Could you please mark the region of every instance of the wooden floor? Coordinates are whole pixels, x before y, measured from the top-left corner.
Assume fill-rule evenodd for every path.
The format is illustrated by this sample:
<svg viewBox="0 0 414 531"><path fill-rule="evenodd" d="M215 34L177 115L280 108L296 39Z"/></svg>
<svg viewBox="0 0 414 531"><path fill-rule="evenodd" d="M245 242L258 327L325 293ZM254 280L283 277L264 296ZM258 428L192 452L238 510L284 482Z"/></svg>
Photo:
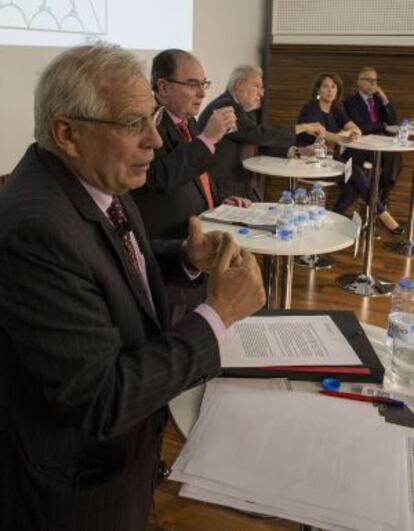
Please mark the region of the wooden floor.
<svg viewBox="0 0 414 531"><path fill-rule="evenodd" d="M228 509L184 499L178 497L179 485L166 479L157 489L155 499L155 510L158 520L158 525L154 523L148 527L153 530L196 531L276 531L300 529L297 524L277 519L256 518ZM390 302L390 298L379 298L365 299L345 292L335 285L335 278L342 273L359 273L362 267L362 256L353 259L351 249L333 254L338 264L330 270L318 271L311 271L295 267L293 293L293 308L312 309L353 310L360 321L383 327L386 326ZM376 240L375 254L373 271L375 275L395 281L404 276L414 276L414 259L406 258L386 250L385 245L398 239L388 235L379 227L381 240ZM398 213L399 221L406 222L408 210L409 184L408 177L397 184L390 210ZM170 422L165 433L163 455L169 464L173 463L183 444L184 440Z"/></svg>

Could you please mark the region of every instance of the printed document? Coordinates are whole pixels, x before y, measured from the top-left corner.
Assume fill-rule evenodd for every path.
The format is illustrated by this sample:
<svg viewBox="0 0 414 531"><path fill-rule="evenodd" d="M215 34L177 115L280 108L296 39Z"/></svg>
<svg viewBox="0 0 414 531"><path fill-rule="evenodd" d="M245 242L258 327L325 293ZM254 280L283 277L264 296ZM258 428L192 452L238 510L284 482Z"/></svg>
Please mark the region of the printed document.
<svg viewBox="0 0 414 531"><path fill-rule="evenodd" d="M272 316L247 318L234 324L228 331L228 339L221 349L222 366L226 368L233 368L279 366L324 366L363 365L354 350L330 316L324 315L311 316Z"/></svg>

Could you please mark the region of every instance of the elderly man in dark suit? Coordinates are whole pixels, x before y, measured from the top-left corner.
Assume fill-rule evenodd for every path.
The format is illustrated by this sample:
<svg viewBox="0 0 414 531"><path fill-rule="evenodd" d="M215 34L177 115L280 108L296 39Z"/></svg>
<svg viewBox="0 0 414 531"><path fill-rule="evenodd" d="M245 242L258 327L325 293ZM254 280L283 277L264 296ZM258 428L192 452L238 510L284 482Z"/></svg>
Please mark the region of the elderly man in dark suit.
<svg viewBox="0 0 414 531"><path fill-rule="evenodd" d="M364 135L371 134L384 134L387 125L395 125L398 121L397 115L395 110L387 95L379 84L377 71L372 66L366 66L359 72L357 81L358 91L353 95L344 101L344 106L347 114L352 121L358 125ZM386 206L388 205L390 193L401 171L402 165L401 153L383 153L381 161L382 165L382 169L380 183L380 200ZM368 152L354 152L352 157L356 158L356 162L361 164L366 160L372 161L372 153Z"/></svg>
<svg viewBox="0 0 414 531"><path fill-rule="evenodd" d="M199 220L192 220L189 240L150 245L140 215L127 191L143 185L155 149L162 145L155 124L159 112L136 55L111 46L86 46L68 50L56 58L41 76L35 93L35 143L28 149L0 195L0 305L2 317L0 327L0 386L5 428L0 496L0 530L5 531L144 531L155 480L167 402L183 390L220 373L220 347L229 324L261 307L265 300L259 269L253 256L238 249L227 234L202 235ZM162 277L173 277L179 282L190 282L199 270L210 272L206 301L171 328Z"/></svg>
<svg viewBox="0 0 414 531"><path fill-rule="evenodd" d="M295 135L304 132L314 135L324 135L325 131L319 123L309 123L292 126L269 126L257 123L254 111L260 108L264 92L263 77L261 68L249 65L240 65L234 69L230 76L227 86L227 90L210 103L200 115L199 124L201 128L217 113L223 108L232 107L236 116L236 127L234 131L224 136L216 145L215 163L211 171L216 183L219 193L224 196L231 195L245 195L254 201L261 200L255 180L251 178L250 172L244 168L242 163L244 159L259 153L264 153L275 156L288 156L294 149Z"/></svg>

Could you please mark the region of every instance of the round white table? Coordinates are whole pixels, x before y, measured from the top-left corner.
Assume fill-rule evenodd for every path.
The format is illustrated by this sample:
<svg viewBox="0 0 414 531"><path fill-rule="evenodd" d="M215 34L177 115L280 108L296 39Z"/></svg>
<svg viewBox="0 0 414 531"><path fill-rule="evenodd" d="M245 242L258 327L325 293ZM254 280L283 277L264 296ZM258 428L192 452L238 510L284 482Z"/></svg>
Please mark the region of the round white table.
<svg viewBox="0 0 414 531"><path fill-rule="evenodd" d="M363 272L357 275L349 274L345 274L337 278L336 283L345 290L358 295L371 297L374 296L389 296L395 286L388 280L376 278L372 275L372 263L374 247L374 229L376 213L376 205L378 198L378 192L381 169L381 156L382 152L403 152L414 151L414 142L408 142L408 144L403 146L396 143L395 139L391 137L376 135L368 135L360 137L356 142L341 142L341 146L351 149L370 151L374 152L374 177L370 189L369 214L366 249Z"/></svg>
<svg viewBox="0 0 414 531"><path fill-rule="evenodd" d="M350 220L344 216L328 211L325 220L320 230L310 230L301 236L289 241L278 240L272 233L253 229L249 230L248 235L240 233L240 227L223 223L209 221L202 219L202 227L204 232L210 232L214 230L219 230L231 233L238 245L254 253L263 255L265 260L276 256L278 261L276 272L282 271L282 308L290 308L293 276L293 256L315 253L329 253L343 249L353 244L357 233L357 226ZM268 307L272 307L272 286L274 279L275 268L269 262L264 268L265 286L267 293ZM249 208L262 209L268 209L271 203L255 203Z"/></svg>
<svg viewBox="0 0 414 531"><path fill-rule="evenodd" d="M319 180L342 175L344 172L344 163L331 159L327 159L320 161L310 157L305 157L300 159L294 158L290 159L277 157L260 156L244 159L243 164L245 168L253 172L272 177L285 178L289 178L289 189L293 192L296 179ZM330 256L321 256L315 253L308 255L298 256L295 261L296 264L309 269L320 269L329 268L336 263Z"/></svg>
<svg viewBox="0 0 414 531"><path fill-rule="evenodd" d="M243 160L243 166L250 171L268 176L281 177L292 179L303 178L316 180L340 175L344 173L344 164L338 161L330 159L326 159L322 161L316 161L310 158L304 159L289 159L276 157L262 156L257 156Z"/></svg>

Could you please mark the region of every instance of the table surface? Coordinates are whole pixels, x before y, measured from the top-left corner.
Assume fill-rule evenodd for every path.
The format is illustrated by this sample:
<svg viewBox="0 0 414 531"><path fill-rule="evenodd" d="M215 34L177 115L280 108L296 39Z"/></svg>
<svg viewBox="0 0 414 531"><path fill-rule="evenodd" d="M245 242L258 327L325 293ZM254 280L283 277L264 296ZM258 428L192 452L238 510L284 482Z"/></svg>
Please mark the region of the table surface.
<svg viewBox="0 0 414 531"><path fill-rule="evenodd" d="M399 129L399 126L397 125L385 125L385 128L386 132L393 134L397 134ZM410 136L414 136L414 126L410 126L409 130L409 134Z"/></svg>
<svg viewBox="0 0 414 531"><path fill-rule="evenodd" d="M414 142L410 141L404 146L398 144L394 137L389 137L381 135L364 135L354 142L341 141L340 144L344 147L354 149L367 151L388 152L405 152L414 151Z"/></svg>
<svg viewBox="0 0 414 531"><path fill-rule="evenodd" d="M184 392L178 396L169 403L170 411L175 423L182 434L187 438L192 427L197 420L204 391L205 385L201 385ZM387 366L388 354L385 346L386 330L376 326L366 324L362 324L363 329L377 354L384 366ZM317 390L321 386L316 382L295 382L295 388L306 390ZM373 387L376 384L368 384ZM345 382L344 388L348 385Z"/></svg>
<svg viewBox="0 0 414 531"><path fill-rule="evenodd" d="M264 232L259 230L251 229L247 235L239 233L240 227L224 223L207 221L202 219L202 228L204 232L210 232L214 230L218 230L231 233L234 239L239 246L252 252L258 254L269 255L290 256L316 254L331 253L345 248L350 246L354 243L357 232L357 227L354 222L342 215L327 210L325 219L321 228L317 230L310 230L304 235L289 241L284 241L277 239L274 235L269 232L268 235L261 237L254 237ZM255 203L249 208L261 208L268 209L273 203Z"/></svg>
<svg viewBox="0 0 414 531"><path fill-rule="evenodd" d="M256 173L272 176L295 178L318 179L327 178L343 174L345 165L339 161L328 159L322 162L311 162L315 159L289 159L276 157L262 156L257 156L243 160L243 166L247 169Z"/></svg>

